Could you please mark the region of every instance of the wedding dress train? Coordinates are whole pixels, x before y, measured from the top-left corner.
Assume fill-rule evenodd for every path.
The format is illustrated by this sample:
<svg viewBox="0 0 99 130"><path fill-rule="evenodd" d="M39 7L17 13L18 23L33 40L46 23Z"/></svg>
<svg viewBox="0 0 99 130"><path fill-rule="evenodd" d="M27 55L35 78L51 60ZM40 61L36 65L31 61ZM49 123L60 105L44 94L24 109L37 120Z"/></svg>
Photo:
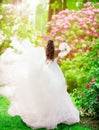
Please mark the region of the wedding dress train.
<svg viewBox="0 0 99 130"><path fill-rule="evenodd" d="M47 64L46 61L45 51L43 47L35 47L33 46L29 43L25 44L15 45L19 48L15 47L14 49L9 49L4 52L0 58L0 83L5 86L1 87L0 88L0 95L1 93L11 99L11 104L8 110L8 113L13 116L17 115L21 116L22 120L29 126L33 128L39 128L44 127L50 129L50 128L54 128L60 123L73 124L79 122L79 112L73 104L68 93L66 89L66 82L62 72L56 61L57 60L51 61Z"/></svg>

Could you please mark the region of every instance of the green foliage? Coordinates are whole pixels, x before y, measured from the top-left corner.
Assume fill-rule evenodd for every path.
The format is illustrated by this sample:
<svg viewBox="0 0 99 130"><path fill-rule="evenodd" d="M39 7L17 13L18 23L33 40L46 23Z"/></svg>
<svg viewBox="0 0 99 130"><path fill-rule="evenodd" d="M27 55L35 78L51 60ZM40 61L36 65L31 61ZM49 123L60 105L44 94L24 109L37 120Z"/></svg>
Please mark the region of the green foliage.
<svg viewBox="0 0 99 130"><path fill-rule="evenodd" d="M7 4L11 4L12 2L12 0L3 0L3 3Z"/></svg>
<svg viewBox="0 0 99 130"><path fill-rule="evenodd" d="M57 1L53 1L55 2L51 4L51 8L54 9L59 9L60 7L60 3Z"/></svg>
<svg viewBox="0 0 99 130"><path fill-rule="evenodd" d="M34 30L33 26L33 22L28 20L28 18L23 18L25 17L17 19L16 18L15 23L13 27L13 35L17 35L18 37L22 39L27 38L32 42L33 40L33 34ZM14 30L14 28L15 28L15 29Z"/></svg>
<svg viewBox="0 0 99 130"><path fill-rule="evenodd" d="M99 2L99 0L67 0L67 8L70 10L78 10L82 9L85 2L92 2L92 3L94 7L98 7L99 8L95 3Z"/></svg>
<svg viewBox="0 0 99 130"><path fill-rule="evenodd" d="M76 105L81 108L82 113L83 115L94 116L94 117L99 119L99 40L96 40L95 44L90 52L86 55L85 60L86 63L84 67L83 68L83 72L85 73L85 77L86 83L85 81L84 86L81 87L83 88L75 89L72 94L73 98L75 98Z"/></svg>
<svg viewBox="0 0 99 130"><path fill-rule="evenodd" d="M86 80L86 74L83 70L84 66L85 66L86 62L85 63L86 54L78 54L71 60L63 60L60 65L61 68L67 81L68 87L68 91L72 91L74 88L81 87L85 84L87 83Z"/></svg>
<svg viewBox="0 0 99 130"><path fill-rule="evenodd" d="M67 5L68 9L73 10L78 10L82 8L83 6L83 0L74 0L70 1L72 0L67 0Z"/></svg>

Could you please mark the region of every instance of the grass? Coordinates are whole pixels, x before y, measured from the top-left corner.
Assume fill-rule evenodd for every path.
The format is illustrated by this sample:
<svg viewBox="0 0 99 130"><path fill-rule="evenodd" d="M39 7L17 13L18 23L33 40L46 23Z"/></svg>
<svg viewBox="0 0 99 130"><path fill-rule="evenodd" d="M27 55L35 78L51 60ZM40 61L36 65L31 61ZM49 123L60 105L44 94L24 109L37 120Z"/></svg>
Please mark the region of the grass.
<svg viewBox="0 0 99 130"><path fill-rule="evenodd" d="M9 114L8 116L7 110L10 104L9 100L8 99L4 97L0 97L0 130L33 130L27 126L21 119L19 116L17 116L11 117ZM69 126L65 124L60 124L53 130L90 130L92 129L79 125L81 124L77 124ZM38 130L46 130L45 128L41 128L39 129L35 129Z"/></svg>

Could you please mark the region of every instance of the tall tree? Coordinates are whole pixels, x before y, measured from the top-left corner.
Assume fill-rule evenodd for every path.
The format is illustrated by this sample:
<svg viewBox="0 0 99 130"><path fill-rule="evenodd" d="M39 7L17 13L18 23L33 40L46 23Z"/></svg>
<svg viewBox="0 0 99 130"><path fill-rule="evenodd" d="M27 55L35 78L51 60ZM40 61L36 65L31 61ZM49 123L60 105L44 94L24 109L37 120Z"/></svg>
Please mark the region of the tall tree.
<svg viewBox="0 0 99 130"><path fill-rule="evenodd" d="M49 8L48 17L48 21L50 21L52 17L54 11L51 7L51 4L53 4L55 0L50 0L49 3Z"/></svg>
<svg viewBox="0 0 99 130"><path fill-rule="evenodd" d="M57 0L58 4L58 8L56 8L55 13L56 14L60 11L62 10L62 0Z"/></svg>
<svg viewBox="0 0 99 130"><path fill-rule="evenodd" d="M48 20L49 22L51 19L53 14L56 14L60 11L66 9L67 0L49 0L49 7Z"/></svg>
<svg viewBox="0 0 99 130"><path fill-rule="evenodd" d="M88 0L83 0L83 4L84 3L88 2Z"/></svg>
<svg viewBox="0 0 99 130"><path fill-rule="evenodd" d="M88 2L88 0L83 0L83 4L84 3Z"/></svg>
<svg viewBox="0 0 99 130"><path fill-rule="evenodd" d="M4 0L0 0L0 3L4 2L2 1Z"/></svg>
<svg viewBox="0 0 99 130"><path fill-rule="evenodd" d="M63 0L62 6L62 10L65 10L67 7L67 0Z"/></svg>

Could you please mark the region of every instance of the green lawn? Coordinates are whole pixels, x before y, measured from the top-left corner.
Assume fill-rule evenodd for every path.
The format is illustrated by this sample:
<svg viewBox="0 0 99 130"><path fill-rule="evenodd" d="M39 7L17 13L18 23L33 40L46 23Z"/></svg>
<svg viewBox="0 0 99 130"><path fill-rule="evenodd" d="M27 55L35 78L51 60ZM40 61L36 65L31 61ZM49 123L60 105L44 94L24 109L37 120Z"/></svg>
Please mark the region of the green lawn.
<svg viewBox="0 0 99 130"><path fill-rule="evenodd" d="M9 100L4 97L0 97L0 130L33 130L27 126L21 119L19 116L12 117L8 115L7 110L9 106L10 103ZM70 126L63 124L59 124L57 128L53 129L56 130L92 130L89 128L84 127L79 124L72 125ZM36 129L39 130L47 130L42 128L40 129Z"/></svg>

